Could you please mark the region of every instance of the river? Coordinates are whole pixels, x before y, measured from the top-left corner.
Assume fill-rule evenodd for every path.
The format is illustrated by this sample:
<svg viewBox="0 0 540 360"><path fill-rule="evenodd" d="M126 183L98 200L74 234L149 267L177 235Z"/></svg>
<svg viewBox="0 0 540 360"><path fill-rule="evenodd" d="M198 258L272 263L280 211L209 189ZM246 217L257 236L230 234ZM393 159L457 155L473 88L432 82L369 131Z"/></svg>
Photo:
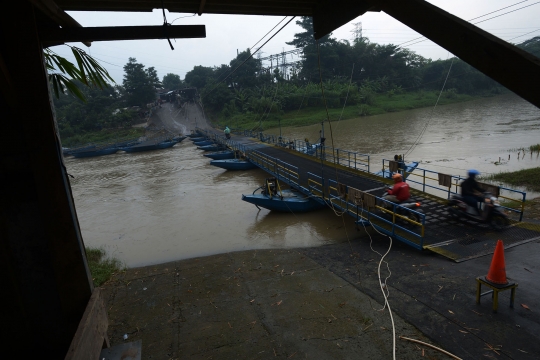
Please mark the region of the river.
<svg viewBox="0 0 540 360"><path fill-rule="evenodd" d="M102 247L131 267L232 251L266 248L287 248L319 245L353 240L358 235L351 218L337 216L329 209L306 214L280 214L258 209L241 200L241 193L248 194L262 184L267 174L260 170L229 172L211 166L191 142L187 140L170 149L144 153L119 153L103 157L79 159L66 158L68 173L76 177L70 181L85 245ZM421 160L421 167L447 173L465 175L466 169L475 168L486 174L540 166L539 154L521 153L519 158L517 149L540 143L540 109L511 94L462 103L407 111L340 121L332 123L332 137L329 126L325 124L326 143L342 149L371 154L372 171L380 168L382 159L409 152L407 160ZM282 129L283 136L301 139L307 137L312 141L318 138L320 125Z"/></svg>

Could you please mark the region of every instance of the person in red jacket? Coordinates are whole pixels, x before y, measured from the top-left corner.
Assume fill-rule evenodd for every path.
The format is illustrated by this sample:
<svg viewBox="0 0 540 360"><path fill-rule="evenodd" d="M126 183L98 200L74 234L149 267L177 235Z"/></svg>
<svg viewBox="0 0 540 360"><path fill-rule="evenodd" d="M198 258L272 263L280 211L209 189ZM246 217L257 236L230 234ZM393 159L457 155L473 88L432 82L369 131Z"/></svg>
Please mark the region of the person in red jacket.
<svg viewBox="0 0 540 360"><path fill-rule="evenodd" d="M385 199L392 202L399 203L406 201L410 198L409 185L403 181L402 174L397 173L392 176L394 181L394 185L392 189L387 190L389 194L385 196Z"/></svg>

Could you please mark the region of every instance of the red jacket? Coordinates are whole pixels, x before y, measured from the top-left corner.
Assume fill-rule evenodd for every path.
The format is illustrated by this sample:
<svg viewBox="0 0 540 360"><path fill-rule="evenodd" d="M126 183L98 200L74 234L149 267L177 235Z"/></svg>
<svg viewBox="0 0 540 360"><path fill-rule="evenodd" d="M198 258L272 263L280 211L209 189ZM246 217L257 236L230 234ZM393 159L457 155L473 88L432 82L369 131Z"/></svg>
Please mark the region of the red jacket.
<svg viewBox="0 0 540 360"><path fill-rule="evenodd" d="M393 189L387 191L391 195L395 195L398 200L401 201L405 201L409 199L410 198L409 185L405 182L402 181L395 184L394 183Z"/></svg>

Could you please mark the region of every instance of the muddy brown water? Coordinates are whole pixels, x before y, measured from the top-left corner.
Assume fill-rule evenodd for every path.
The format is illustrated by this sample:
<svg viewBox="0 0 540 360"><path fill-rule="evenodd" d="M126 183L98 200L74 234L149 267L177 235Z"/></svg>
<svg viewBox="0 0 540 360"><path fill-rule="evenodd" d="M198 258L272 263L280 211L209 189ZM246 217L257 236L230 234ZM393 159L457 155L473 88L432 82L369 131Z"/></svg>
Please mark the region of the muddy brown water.
<svg viewBox="0 0 540 360"><path fill-rule="evenodd" d="M85 245L101 246L131 267L239 250L313 246L350 240L358 236L351 217L342 218L327 209L307 214L288 214L272 213L264 209L259 211L252 205L241 201L241 194L249 194L263 183L266 173L259 169L242 172L229 172L209 165L209 160L187 139L170 149L141 153L120 153L102 157L81 159L67 158L66 163L69 173L75 176L71 183ZM437 107L434 111L428 108L342 121L331 125L335 147L371 154L372 171L380 168L382 159L392 157L396 153L404 153L416 143L418 135L427 124L425 133L408 156L408 160L420 160L425 168L458 175L473 167L485 173L492 173L539 166L540 162L536 154L521 154L518 161L516 149L540 143L540 110L515 96L509 95ZM181 112L167 105L160 110L159 119L167 126L189 131L195 125L206 126L204 116L193 107ZM295 128L282 128L283 135L301 139L318 137L320 125ZM331 142L330 131L326 125L327 145ZM495 165L500 156L502 165Z"/></svg>

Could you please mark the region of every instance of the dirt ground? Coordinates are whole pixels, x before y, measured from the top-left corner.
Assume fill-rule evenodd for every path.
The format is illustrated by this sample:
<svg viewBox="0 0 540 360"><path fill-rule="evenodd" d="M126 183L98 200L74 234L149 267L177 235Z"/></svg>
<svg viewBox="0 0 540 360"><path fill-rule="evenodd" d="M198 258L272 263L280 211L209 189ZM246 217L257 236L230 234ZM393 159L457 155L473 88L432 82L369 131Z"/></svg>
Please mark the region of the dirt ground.
<svg viewBox="0 0 540 360"><path fill-rule="evenodd" d="M122 343L124 334L128 334L128 341L143 340L143 359L268 359L272 358L299 359L392 359L392 327L389 315L380 302L366 295L351 283L336 275L298 250L264 250L239 252L174 262L130 270L118 275L104 287L109 313L109 334L112 345ZM448 358L432 349L397 338L396 354L398 359L416 359L424 355L428 359L443 359ZM395 334L430 342L421 332L394 312Z"/></svg>

